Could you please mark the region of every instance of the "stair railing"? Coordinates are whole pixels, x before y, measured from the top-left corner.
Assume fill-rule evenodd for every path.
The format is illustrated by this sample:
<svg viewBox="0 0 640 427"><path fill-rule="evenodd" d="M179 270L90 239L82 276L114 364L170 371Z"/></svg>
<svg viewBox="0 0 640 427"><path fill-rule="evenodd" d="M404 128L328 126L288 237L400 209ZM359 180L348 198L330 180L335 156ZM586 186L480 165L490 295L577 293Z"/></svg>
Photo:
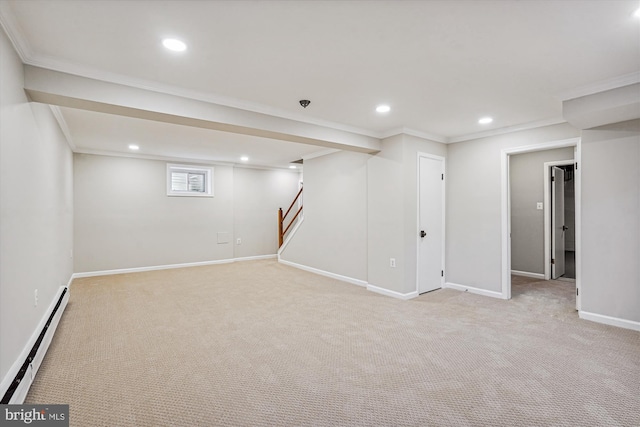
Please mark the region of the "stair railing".
<svg viewBox="0 0 640 427"><path fill-rule="evenodd" d="M289 207L285 214L283 216L283 209L279 207L278 214L278 247L280 248L283 244L285 236L289 229L301 212L303 208L302 203L299 208L285 229L284 225L285 219L292 209L296 202L302 194L303 188L301 187L298 193Z"/></svg>

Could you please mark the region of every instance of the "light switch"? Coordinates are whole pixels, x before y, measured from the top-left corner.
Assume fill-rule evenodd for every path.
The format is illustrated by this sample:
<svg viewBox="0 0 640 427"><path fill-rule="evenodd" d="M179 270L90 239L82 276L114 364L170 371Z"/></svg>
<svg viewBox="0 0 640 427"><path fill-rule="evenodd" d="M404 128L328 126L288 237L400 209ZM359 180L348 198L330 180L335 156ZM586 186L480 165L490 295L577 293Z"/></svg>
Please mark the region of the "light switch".
<svg viewBox="0 0 640 427"><path fill-rule="evenodd" d="M543 210L543 202L537 202L537 210Z"/></svg>

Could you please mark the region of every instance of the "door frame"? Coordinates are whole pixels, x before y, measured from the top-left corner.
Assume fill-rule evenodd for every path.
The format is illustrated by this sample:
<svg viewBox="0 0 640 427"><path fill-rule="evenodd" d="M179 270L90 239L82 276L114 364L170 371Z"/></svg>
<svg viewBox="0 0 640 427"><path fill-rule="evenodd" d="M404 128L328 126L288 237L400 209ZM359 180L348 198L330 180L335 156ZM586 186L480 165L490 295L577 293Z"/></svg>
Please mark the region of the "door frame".
<svg viewBox="0 0 640 427"><path fill-rule="evenodd" d="M576 167L574 171L575 187L575 240L576 258L575 262L576 272L576 307L579 311L581 306L581 210L581 137L567 139L538 144L501 149L501 239L502 258L501 299L511 299L511 224L510 215L511 214L509 155L569 147L574 147L574 160Z"/></svg>
<svg viewBox="0 0 640 427"><path fill-rule="evenodd" d="M442 219L441 264L441 268L443 272L441 279L441 288L444 287L446 274L445 265L446 217L446 158L444 157L418 151L416 163L416 218L415 239L416 245L416 292L419 296L420 272L420 238L419 234L420 228L420 162L421 158L427 158L441 162L441 170L443 178L442 183L442 194L441 199Z"/></svg>
<svg viewBox="0 0 640 427"><path fill-rule="evenodd" d="M574 165L574 175L575 177L575 159L567 160L544 162L544 224L544 261L545 265L544 272L544 280L550 280L551 276L551 269L550 265L552 256L551 251L551 222L551 205L552 205L550 188L551 184L551 177L550 168L554 166L563 166ZM574 177L574 192L575 192L576 182ZM575 148L574 150L574 159L576 155ZM575 230L577 233L577 225Z"/></svg>

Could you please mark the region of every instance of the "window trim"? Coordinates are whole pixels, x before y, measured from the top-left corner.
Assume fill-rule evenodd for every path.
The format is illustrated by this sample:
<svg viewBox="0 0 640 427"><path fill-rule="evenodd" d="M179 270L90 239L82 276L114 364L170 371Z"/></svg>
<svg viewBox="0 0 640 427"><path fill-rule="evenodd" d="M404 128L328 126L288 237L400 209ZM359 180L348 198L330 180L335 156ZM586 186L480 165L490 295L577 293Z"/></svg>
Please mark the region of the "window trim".
<svg viewBox="0 0 640 427"><path fill-rule="evenodd" d="M191 165L167 163L166 176L166 184L167 196L188 197L214 197L213 184L213 167L209 166ZM172 190L172 172L188 172L203 173L205 177L204 181L205 191L203 192L176 191Z"/></svg>

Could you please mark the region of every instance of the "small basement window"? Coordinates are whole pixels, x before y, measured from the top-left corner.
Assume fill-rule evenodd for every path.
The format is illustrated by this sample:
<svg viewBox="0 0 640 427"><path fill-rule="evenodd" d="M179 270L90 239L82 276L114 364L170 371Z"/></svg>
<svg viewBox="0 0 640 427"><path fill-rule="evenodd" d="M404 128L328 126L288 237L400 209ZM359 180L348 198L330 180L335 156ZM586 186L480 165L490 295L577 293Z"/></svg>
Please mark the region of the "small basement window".
<svg viewBox="0 0 640 427"><path fill-rule="evenodd" d="M167 196L184 196L207 197L213 197L213 167L172 164L167 164Z"/></svg>

